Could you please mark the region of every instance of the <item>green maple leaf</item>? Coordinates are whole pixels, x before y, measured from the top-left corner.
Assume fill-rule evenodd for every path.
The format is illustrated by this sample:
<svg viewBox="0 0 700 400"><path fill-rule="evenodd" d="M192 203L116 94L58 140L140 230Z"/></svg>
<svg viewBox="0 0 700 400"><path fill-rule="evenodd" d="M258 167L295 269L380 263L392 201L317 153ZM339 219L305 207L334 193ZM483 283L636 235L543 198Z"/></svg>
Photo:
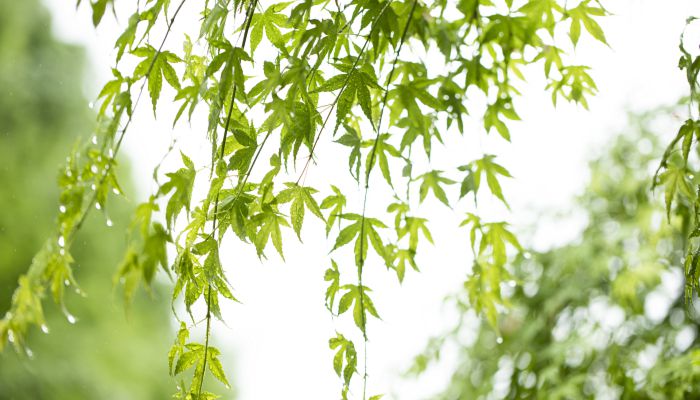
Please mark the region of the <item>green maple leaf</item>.
<svg viewBox="0 0 700 400"><path fill-rule="evenodd" d="M492 194L502 201L507 207L508 204L503 195L501 186L498 177L499 175L505 177L512 177L508 171L502 166L494 162L495 155L485 155L482 159L476 160L469 165L467 170L470 171L466 179L471 179L471 183L467 182L466 189L463 183L463 192L466 190L465 195L471 188L469 185L473 184L473 189L476 194L481 186L482 177L485 177L488 186Z"/></svg>
<svg viewBox="0 0 700 400"><path fill-rule="evenodd" d="M103 99L102 104L99 110L99 115L103 116L107 107L112 104L115 99L123 93L121 89L122 85L127 81L117 69L113 67L112 72L115 79L108 81L103 87L98 95L98 99Z"/></svg>
<svg viewBox="0 0 700 400"><path fill-rule="evenodd" d="M695 200L695 195L693 192L690 176L691 172L683 162L674 157L666 165L666 169L658 175L655 182L655 186L664 186L664 197L668 219L670 220L670 213L674 197L679 193L691 200Z"/></svg>
<svg viewBox="0 0 700 400"><path fill-rule="evenodd" d="M359 70L351 68L348 72L334 76L328 80L313 92L327 92L341 89L337 98L336 121L336 128L341 125L349 113L356 99L364 113L373 125L372 109L370 92L370 88L378 89L382 89L377 83L377 79L373 76L373 72L368 72L367 69Z"/></svg>
<svg viewBox="0 0 700 400"><path fill-rule="evenodd" d="M551 70L552 65L555 65L560 71L563 67L563 63L561 58L562 50L554 46L544 46L542 50L535 58L533 61L534 62L544 58L544 65L545 77L549 78Z"/></svg>
<svg viewBox="0 0 700 400"><path fill-rule="evenodd" d="M300 101L296 101L289 97L283 100L273 93L271 101L265 104L265 112L271 112L261 127L261 130L269 132L282 125L281 138L281 152L287 161L288 155L293 153L295 161L299 150L302 144L306 145L310 151L314 140L316 126L320 121L320 116L312 105Z"/></svg>
<svg viewBox="0 0 700 400"><path fill-rule="evenodd" d="M220 351L216 348L210 345L206 347L197 343L188 343L183 346L179 344L180 336L178 338L176 353L179 355L172 374L177 375L195 366L195 369L192 386L197 387L204 374L205 359L207 367L214 377L223 383L226 387L230 386L225 376L221 363L219 359Z"/></svg>
<svg viewBox="0 0 700 400"><path fill-rule="evenodd" d="M272 44L280 49L284 49L284 38L279 28L288 28L288 16L279 12L288 6L292 2L285 2L271 5L262 13L257 13L252 16L250 24L251 26L250 38L251 50L253 53L263 38L263 30Z"/></svg>
<svg viewBox="0 0 700 400"><path fill-rule="evenodd" d="M680 128L675 138L671 142L665 151L661 163L664 166L673 153L677 144L681 141L681 148L684 162L687 164L693 140L693 139L700 140L700 121L695 121L692 119L688 119Z"/></svg>
<svg viewBox="0 0 700 400"><path fill-rule="evenodd" d="M450 185L456 183L455 181L441 176L442 171L437 170L433 170L422 175L417 178L422 181L419 189L420 201L424 201L429 191L432 191L436 198L449 207L450 206L445 192L442 186L445 185Z"/></svg>
<svg viewBox="0 0 700 400"><path fill-rule="evenodd" d="M174 375L174 363L175 359L181 355L184 351L187 339L189 338L189 331L185 323L181 322L176 339L168 354L168 359L169 371L170 375Z"/></svg>
<svg viewBox="0 0 700 400"><path fill-rule="evenodd" d="M511 120L520 120L520 118L513 108L512 101L511 99L499 99L495 103L488 106L484 116L484 126L487 132L490 132L491 128L495 127L498 132L505 140L510 141L510 132L506 124L501 117L502 116Z"/></svg>
<svg viewBox="0 0 700 400"><path fill-rule="evenodd" d="M487 246L491 246L494 265L498 266L502 266L507 262L506 249L506 245L508 243L518 250L523 250L516 237L511 231L507 229L508 224L504 222L496 222L483 224L483 235L480 246L480 254Z"/></svg>
<svg viewBox="0 0 700 400"><path fill-rule="evenodd" d="M159 223L154 223L152 231L144 238L142 257L142 265L145 282L149 287L152 282L156 269L159 264L165 272L169 274L166 249L167 243L172 242L170 235L166 229Z"/></svg>
<svg viewBox="0 0 700 400"><path fill-rule="evenodd" d="M250 234L251 235L259 257L264 256L263 252L270 238L275 248L282 258L284 259L282 244L281 226L289 227L289 224L285 218L268 205L263 206L263 211L251 217L250 221L250 225L253 229Z"/></svg>
<svg viewBox="0 0 700 400"><path fill-rule="evenodd" d="M42 263L45 263L45 269L43 274L45 279L50 282L50 287L52 296L56 304L63 306L64 302L64 291L67 285L66 282L71 285L77 287L77 283L73 275L73 270L71 266L74 260L70 254L65 251L62 253L56 251L52 252L47 251L49 244L47 243L44 247L39 255L35 259L42 259Z"/></svg>
<svg viewBox="0 0 700 400"><path fill-rule="evenodd" d="M148 36L156 22L162 10L167 7L170 0L157 0L155 3L151 2L153 6L140 12L138 11L132 14L129 19L127 27L118 38L115 44L117 51L116 61L119 62L127 47L131 50L133 44L136 38L137 29L140 22L144 21L148 22L146 28L142 30L141 40ZM108 0L109 2L113 2L113 0Z"/></svg>
<svg viewBox="0 0 700 400"><path fill-rule="evenodd" d="M331 209L326 220L326 236L329 233L331 228L336 220L341 221L338 217L342 215L344 208L346 204L346 198L339 189L335 186L331 184L331 189L333 190L334 194L326 197L322 202L320 206L321 209Z"/></svg>
<svg viewBox="0 0 700 400"><path fill-rule="evenodd" d="M376 229L379 228L388 228L385 224L378 219L366 217L356 214L342 214L340 217L354 222L342 229L339 233L334 246L333 251L349 243L355 238L355 244L354 248L356 265L361 265L366 259L370 242L378 255L382 257L389 266L391 264L390 260L380 236Z"/></svg>
<svg viewBox="0 0 700 400"><path fill-rule="evenodd" d="M114 0L94 0L90 2L92 10L92 18L93 26L96 27L99 25L103 17L108 4L113 7L115 6L113 4ZM80 4L81 0L78 0L77 4Z"/></svg>
<svg viewBox="0 0 700 400"><path fill-rule="evenodd" d="M361 148L363 143L359 134L356 130L349 125L345 124L346 133L341 136L336 142L343 145L352 148L348 160L350 173L356 180L360 180L359 174L361 162Z"/></svg>
<svg viewBox="0 0 700 400"><path fill-rule="evenodd" d="M424 218L410 217L405 217L405 225L397 231L399 239L400 239L407 235L409 236L409 249L414 252L416 251L419 238L419 231L432 245L433 243L432 235L426 225L428 220Z"/></svg>
<svg viewBox="0 0 700 400"><path fill-rule="evenodd" d="M230 227L235 234L244 241L246 237L245 225L250 213L250 206L254 199L253 195L237 190L225 189L220 191L220 200L218 208L218 217L220 229L224 230Z"/></svg>
<svg viewBox="0 0 700 400"><path fill-rule="evenodd" d="M607 45L608 44L603 31L599 24L595 21L594 17L601 17L607 15L607 13L603 8L589 6L590 0L582 1L577 7L566 11L566 15L572 19L569 34L574 46L577 44L581 33L581 25L583 25L588 32L592 36L597 40Z"/></svg>
<svg viewBox="0 0 700 400"><path fill-rule="evenodd" d="M146 45L133 50L132 54L144 58L136 67L134 71L134 78L146 77L149 94L151 98L154 115L156 111L156 105L159 98L162 87L162 83L163 77L175 90L180 90L180 83L176 73L171 63L183 62L178 56L171 52L167 51L158 51L150 45Z"/></svg>
<svg viewBox="0 0 700 400"><path fill-rule="evenodd" d="M180 153L185 167L176 171L165 175L170 179L162 185L159 191L160 195L166 194L173 191L166 207L166 219L169 230L178 214L184 207L189 212L192 194L196 173L193 162L184 153Z"/></svg>
<svg viewBox="0 0 700 400"><path fill-rule="evenodd" d="M563 7L557 3L557 0L535 0L533 1L529 1L517 10L517 12L527 15L529 19L537 22L541 22L544 28L552 35L554 35L554 31L557 21L554 12L563 13L564 11Z"/></svg>
<svg viewBox="0 0 700 400"><path fill-rule="evenodd" d="M219 359L220 351L213 347L209 346L207 357L208 361L207 366L209 370L215 378L225 385L229 389L230 385L225 375L225 372L221 363Z"/></svg>
<svg viewBox="0 0 700 400"><path fill-rule="evenodd" d="M406 269L406 264L410 265L415 271L420 271L415 261L415 251L408 249L398 249L395 254L395 263L394 270L396 271L399 282L402 282L404 278Z"/></svg>
<svg viewBox="0 0 700 400"><path fill-rule="evenodd" d="M325 298L327 308L332 311L333 307L334 307L335 297L340 287L340 274L337 263L331 259L332 266L325 271L324 278L325 281L329 282L329 285L326 291Z"/></svg>
<svg viewBox="0 0 700 400"><path fill-rule="evenodd" d="M376 318L381 319L378 314L371 299L367 293L371 291L371 289L365 286L360 287L360 286L348 284L350 285L344 285L340 288L348 291L339 299L338 311L338 315L343 314L352 307L353 309L353 318L357 327L364 333L366 330L367 313L368 313Z"/></svg>
<svg viewBox="0 0 700 400"><path fill-rule="evenodd" d="M336 350L333 361L333 367L338 376L343 378L346 388L349 384L353 374L357 371L357 354L353 342L347 339L342 334L337 333L335 338L331 338L329 341L329 348ZM344 364L346 368L342 368Z"/></svg>
<svg viewBox="0 0 700 400"><path fill-rule="evenodd" d="M258 147L256 132L252 130L233 129L231 142L233 150L233 153L229 160L228 166L228 170L233 171L239 171L238 182L242 182L248 172L255 154Z"/></svg>
<svg viewBox="0 0 700 400"><path fill-rule="evenodd" d="M245 101L246 94L244 85L246 76L243 72L243 62L246 61L252 62L253 61L246 51L239 47L234 47L228 40L211 42L211 46L219 51L217 55L213 57L205 72L205 77L211 77L221 69L218 87L224 90L218 90L217 96L218 104L212 109L216 112L213 119L210 114L210 129L218 123L220 108L225 102L229 101L229 91L236 85L236 99L240 101Z"/></svg>
<svg viewBox="0 0 700 400"><path fill-rule="evenodd" d="M374 149L368 153L365 165L367 177L369 174L369 170L373 167L375 162L378 162L381 171L383 176L390 186L393 186L390 173L388 157L387 155L394 157L400 157L401 155L399 151L393 146L386 141L390 138L390 134L381 134L376 140L370 140L362 144L365 147L369 147Z"/></svg>
<svg viewBox="0 0 700 400"><path fill-rule="evenodd" d="M291 201L290 214L292 226L298 237L301 241L300 232L304 219L305 209L306 207L316 216L320 219L325 222L325 219L322 214L318 204L312 195L318 191L316 189L301 186L295 183L284 183L288 188L279 193L276 198L278 204L284 204Z"/></svg>
<svg viewBox="0 0 700 400"><path fill-rule="evenodd" d="M584 108L588 109L588 105L586 95L594 95L597 91L597 87L594 81L588 72L590 68L586 66L567 66L560 69L561 79L552 81L547 85L547 89L552 89L552 101L555 106L559 95L569 101L580 103Z"/></svg>

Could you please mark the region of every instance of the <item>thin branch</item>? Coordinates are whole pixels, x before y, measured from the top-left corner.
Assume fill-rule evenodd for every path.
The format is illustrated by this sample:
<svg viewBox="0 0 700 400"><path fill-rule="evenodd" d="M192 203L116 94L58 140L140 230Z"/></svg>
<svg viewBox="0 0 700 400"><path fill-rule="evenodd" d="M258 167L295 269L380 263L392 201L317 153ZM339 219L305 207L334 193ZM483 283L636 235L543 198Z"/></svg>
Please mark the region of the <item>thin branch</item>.
<svg viewBox="0 0 700 400"><path fill-rule="evenodd" d="M80 218L69 234L70 237L65 239L67 244L72 241L74 234L80 229L94 205L97 199L97 188L103 185L109 175L110 171L109 167L116 157L120 149L122 142L129 127L132 121L134 113L144 91L148 79L154 67L156 60L161 53L164 45L171 31L176 18L184 4L187 0L182 0L170 20L165 34L144 76L137 98L129 112L127 112L128 118L113 149L108 165L99 181L87 206ZM124 107L121 107L120 113L124 112Z"/></svg>
<svg viewBox="0 0 700 400"><path fill-rule="evenodd" d="M226 142L235 101L237 90L237 85L233 85L232 94L224 128L224 133L221 144L221 149L219 159L223 159L225 155ZM258 2L257 0L254 0L249 6L246 12L246 25L245 25L241 48L244 48L252 21L253 12ZM212 236L216 230L217 217L218 213L218 205L220 193L217 190L217 193L214 204L214 214ZM216 166L212 165L212 172Z"/></svg>
<svg viewBox="0 0 700 400"><path fill-rule="evenodd" d="M207 300L206 331L203 366L202 371L202 375L200 378L197 399L201 398L201 393L206 369L209 346L211 315L211 282L207 287ZM220 155L219 159L223 160L225 153L226 142L235 101L237 88L238 86L234 84L233 89L224 129L224 134L222 140ZM258 2L257 0L253 0L246 12L246 16L245 27L242 41L241 48L245 47L250 27L252 20L253 12ZM216 197L214 203L214 210L211 236L215 235L218 218L218 207L220 191L217 191ZM216 167L212 165L212 172Z"/></svg>
<svg viewBox="0 0 700 400"><path fill-rule="evenodd" d="M209 284L207 290L207 304L206 327L205 337L204 358L202 370L202 374L199 381L199 385L197 399L201 399L201 394L204 378L206 371L208 352L209 346L209 342L211 331L211 309L209 305L211 300L211 284Z"/></svg>
<svg viewBox="0 0 700 400"><path fill-rule="evenodd" d="M363 397L363 400L366 399L367 375L367 345L366 320L364 300L364 287L362 281L362 275L365 261L364 256L364 248L365 244L364 235L366 216L366 209L369 190L369 180L373 165L377 147L380 140L381 124L389 92L388 87L391 83L399 56L407 36L408 31L418 0L414 0L395 55L390 72L387 79L387 89L384 94L378 122L375 128L376 134L374 143L370 153L365 180L365 190L361 218L360 233L360 253L358 267L358 284L360 293L360 297L359 301L361 310L363 331L364 347Z"/></svg>

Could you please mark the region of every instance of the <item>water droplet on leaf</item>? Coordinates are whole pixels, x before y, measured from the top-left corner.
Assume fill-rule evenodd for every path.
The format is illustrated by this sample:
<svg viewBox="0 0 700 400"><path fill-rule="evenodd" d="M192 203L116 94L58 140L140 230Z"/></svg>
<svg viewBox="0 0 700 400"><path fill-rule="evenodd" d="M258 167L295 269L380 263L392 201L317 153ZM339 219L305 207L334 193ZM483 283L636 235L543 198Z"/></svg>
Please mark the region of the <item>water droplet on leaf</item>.
<svg viewBox="0 0 700 400"><path fill-rule="evenodd" d="M76 317L75 317L71 314L67 312L66 313L66 317L69 323L71 324L75 324L77 321Z"/></svg>
<svg viewBox="0 0 700 400"><path fill-rule="evenodd" d="M502 337L498 337L496 340L496 341L498 344L502 344L503 343L503 339Z"/></svg>
<svg viewBox="0 0 700 400"><path fill-rule="evenodd" d="M90 168L91 172L95 174L98 173L98 169L96 165L93 164Z"/></svg>
<svg viewBox="0 0 700 400"><path fill-rule="evenodd" d="M14 343L15 339L14 334L12 329L8 330L8 340L10 343Z"/></svg>
<svg viewBox="0 0 700 400"><path fill-rule="evenodd" d="M113 225L113 224L112 220L108 218L106 221L106 225L109 227L112 227Z"/></svg>
<svg viewBox="0 0 700 400"><path fill-rule="evenodd" d="M59 236L57 242L59 247L61 247L61 248L65 246L65 240L63 236Z"/></svg>
<svg viewBox="0 0 700 400"><path fill-rule="evenodd" d="M98 211L99 209L100 211L101 207L100 203L95 203L95 207Z"/></svg>
<svg viewBox="0 0 700 400"><path fill-rule="evenodd" d="M65 213L66 211L66 207L64 205L60 205L59 208L60 213Z"/></svg>
<svg viewBox="0 0 700 400"><path fill-rule="evenodd" d="M94 104L93 102L89 102L88 105L88 106L91 110L92 108L93 110Z"/></svg>
<svg viewBox="0 0 700 400"><path fill-rule="evenodd" d="M47 325L46 324L42 324L40 328L43 333L48 334L50 331Z"/></svg>
<svg viewBox="0 0 700 400"><path fill-rule="evenodd" d="M25 348L25 352L28 358L32 359L34 358L34 354L32 350L28 348Z"/></svg>
<svg viewBox="0 0 700 400"><path fill-rule="evenodd" d="M93 135L91 141L94 145L97 145L97 136L95 135Z"/></svg>

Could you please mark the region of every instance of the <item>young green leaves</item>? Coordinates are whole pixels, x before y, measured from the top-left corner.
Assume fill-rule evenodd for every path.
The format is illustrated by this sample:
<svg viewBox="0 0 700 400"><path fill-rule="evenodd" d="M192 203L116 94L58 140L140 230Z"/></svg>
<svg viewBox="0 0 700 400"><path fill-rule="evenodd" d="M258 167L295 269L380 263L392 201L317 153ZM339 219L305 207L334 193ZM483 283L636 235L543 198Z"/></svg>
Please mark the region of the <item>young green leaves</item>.
<svg viewBox="0 0 700 400"><path fill-rule="evenodd" d="M567 10L566 15L571 18L571 24L569 34L574 45L578 44L581 32L581 25L583 25L590 35L594 37L597 40L607 45L608 44L603 31L599 24L595 21L594 17L603 17L608 13L602 8L589 5L594 2L590 0L584 0L580 4L574 8Z"/></svg>
<svg viewBox="0 0 700 400"><path fill-rule="evenodd" d="M357 214L349 213L351 214L342 214L340 218L353 222L341 230L337 236L333 251L349 243L354 239L355 241L354 249L356 265L360 266L367 257L367 251L370 243L377 253L387 261L386 250L377 229L387 228L386 224L375 218L364 217Z"/></svg>
<svg viewBox="0 0 700 400"><path fill-rule="evenodd" d="M346 293L340 298L338 306L338 316L344 313L352 307L353 318L356 325L364 334L366 330L367 312L376 318L380 318L370 298L367 293L371 291L368 287L348 284L341 286L340 290L346 290Z"/></svg>
<svg viewBox="0 0 700 400"><path fill-rule="evenodd" d="M377 83L377 79L372 69L368 67L364 66L360 69L356 69L355 64L349 64L337 65L335 67L344 72L334 76L325 82L314 91L317 92L329 92L339 90L336 99L337 104L336 115L336 130L345 120L356 100L370 123L374 124L372 114L372 106L370 93L370 89L382 89Z"/></svg>
<svg viewBox="0 0 700 400"><path fill-rule="evenodd" d="M510 173L502 166L494 161L495 155L486 155L482 158L474 161L469 164L459 167L459 170L466 172L467 174L461 184L460 199L473 191L476 203L476 196L481 186L482 179L485 178L489 189L493 195L497 197L504 205L509 206L503 194L499 180L499 176L510 178Z"/></svg>
<svg viewBox="0 0 700 400"><path fill-rule="evenodd" d="M304 218L305 210L307 208L316 216L323 221L326 221L318 205L312 195L317 192L315 189L301 186L295 183L286 183L287 188L279 193L276 198L278 204L283 204L291 202L290 211L290 217L292 226L298 237L301 241L300 233Z"/></svg>
<svg viewBox="0 0 700 400"><path fill-rule="evenodd" d="M183 208L189 213L194 182L196 175L196 171L193 162L182 152L181 157L184 164L184 168L180 168L178 171L165 174L170 179L162 185L159 190L159 195L164 195L172 192L166 208L166 218L168 229L170 229L174 223L177 216Z"/></svg>
<svg viewBox="0 0 700 400"><path fill-rule="evenodd" d="M700 120L696 119L700 112L700 107L697 102L699 85L698 76L700 69L700 56L692 55L686 48L685 33L689 26L697 23L697 18L689 17L686 22L686 27L680 37L679 47L681 54L678 64L679 69L685 72L685 76L690 90L689 105L689 117L683 124L674 138L666 148L653 179L653 188L663 186L667 220L671 224L671 211L675 199L676 205L675 215L679 217L689 233L685 242L686 250L684 265L686 285L685 290L685 298L687 305L692 302L694 292L700 289L700 270L697 266L700 259L700 247L696 241L700 234L700 203L697 189L699 172L697 155L690 152L693 142L700 143Z"/></svg>
<svg viewBox="0 0 700 400"><path fill-rule="evenodd" d="M449 207L450 203L444 190L443 186L451 185L457 182L442 176L443 172L444 171L434 170L426 173L418 177L421 182L419 193L421 202L425 200L429 192L432 192L434 196L444 204Z"/></svg>
<svg viewBox="0 0 700 400"><path fill-rule="evenodd" d="M347 201L345 197L337 187L331 184L331 188L334 194L327 196L322 202L320 206L321 209L329 209L328 216L326 219L326 234L327 236L337 219L340 227L341 214L342 216Z"/></svg>
<svg viewBox="0 0 700 400"><path fill-rule="evenodd" d="M347 399L347 394L352 376L357 372L357 353L354 344L339 333L337 333L336 337L329 339L329 347L336 352L333 359L333 367L337 375L343 379L343 391L342 393L343 399Z"/></svg>
<svg viewBox="0 0 700 400"><path fill-rule="evenodd" d="M269 41L278 48L284 49L284 40L280 28L289 28L287 23L288 17L281 13L291 2L273 4L262 13L257 13L252 16L250 37L251 47L251 52L254 52L261 41L263 37L263 29Z"/></svg>
<svg viewBox="0 0 700 400"><path fill-rule="evenodd" d="M159 51L150 45L146 45L133 50L132 54L143 59L136 67L134 71L134 78L139 79L143 77L147 78L148 85L147 85L152 104L154 116L156 111L156 105L159 99L162 85L163 78L172 87L176 90L180 90L180 83L176 72L170 63L178 63L183 61L178 56L169 51Z"/></svg>
<svg viewBox="0 0 700 400"><path fill-rule="evenodd" d="M181 323L177 338L168 355L170 374L176 376L194 367L193 379L189 391L186 391L185 397L176 397L181 399L199 398L198 389L201 385L201 380L204 376L205 372L205 368L218 380L228 388L230 385L225 375L223 367L219 358L220 352L217 348L196 343L187 343L189 332L185 324ZM201 393L207 398L216 398L210 393Z"/></svg>
<svg viewBox="0 0 700 400"><path fill-rule="evenodd" d="M466 218L460 225L470 227L470 246L474 255L473 272L467 279L464 284L470 303L478 313L484 313L490 325L498 332L498 326L497 322L498 312L497 305L503 306L505 302L501 295L500 284L511 275L505 267L507 262L507 246L517 251L522 251L522 247L513 232L508 229L508 224L504 222L495 222L485 223L475 214L467 213Z"/></svg>

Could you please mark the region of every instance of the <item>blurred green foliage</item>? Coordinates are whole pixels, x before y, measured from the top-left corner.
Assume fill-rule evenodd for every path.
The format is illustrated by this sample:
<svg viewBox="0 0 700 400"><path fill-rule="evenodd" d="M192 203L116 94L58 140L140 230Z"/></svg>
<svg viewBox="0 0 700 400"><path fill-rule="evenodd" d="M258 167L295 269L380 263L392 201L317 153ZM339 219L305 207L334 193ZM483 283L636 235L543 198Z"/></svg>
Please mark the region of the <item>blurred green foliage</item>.
<svg viewBox="0 0 700 400"><path fill-rule="evenodd" d="M587 215L587 225L580 238L567 245L518 259L513 268L515 281L502 286L513 309L498 322L502 338L486 323L479 323L467 301L457 300L463 319L449 334L433 339L425 352L416 358L412 372L421 372L446 349L459 349L458 364L447 388L437 399L700 399L700 352L697 334L697 311L691 304L686 311L683 299L683 272L680 268L684 248L681 218L676 217L667 222L661 193L650 191L651 178L661 152L657 134L651 132L650 126L669 126L668 111L633 117L629 134L620 136L601 157L591 164L591 180L578 202Z"/></svg>
<svg viewBox="0 0 700 400"><path fill-rule="evenodd" d="M18 354L8 349L0 355L0 399L167 399L172 391L166 361L162 358L174 336L169 325L167 299L154 288L151 298L137 299L126 314L120 296L112 295L112 277L123 250L123 238L129 214L127 209L114 202L107 211L115 226L108 228L100 214L89 220L74 244L75 273L87 298L72 294L66 297L67 308L78 320L76 327L70 324L59 308L51 304L45 309L49 334L33 332L30 354ZM86 106L88 101L83 94L84 55L81 49L54 40L48 12L35 0L10 1L2 0L0 6L0 194L0 315L7 311L19 275L27 269L33 256L55 227L54 220L58 206L58 188L51 178L56 176L66 154L77 139L91 130L94 119Z"/></svg>

